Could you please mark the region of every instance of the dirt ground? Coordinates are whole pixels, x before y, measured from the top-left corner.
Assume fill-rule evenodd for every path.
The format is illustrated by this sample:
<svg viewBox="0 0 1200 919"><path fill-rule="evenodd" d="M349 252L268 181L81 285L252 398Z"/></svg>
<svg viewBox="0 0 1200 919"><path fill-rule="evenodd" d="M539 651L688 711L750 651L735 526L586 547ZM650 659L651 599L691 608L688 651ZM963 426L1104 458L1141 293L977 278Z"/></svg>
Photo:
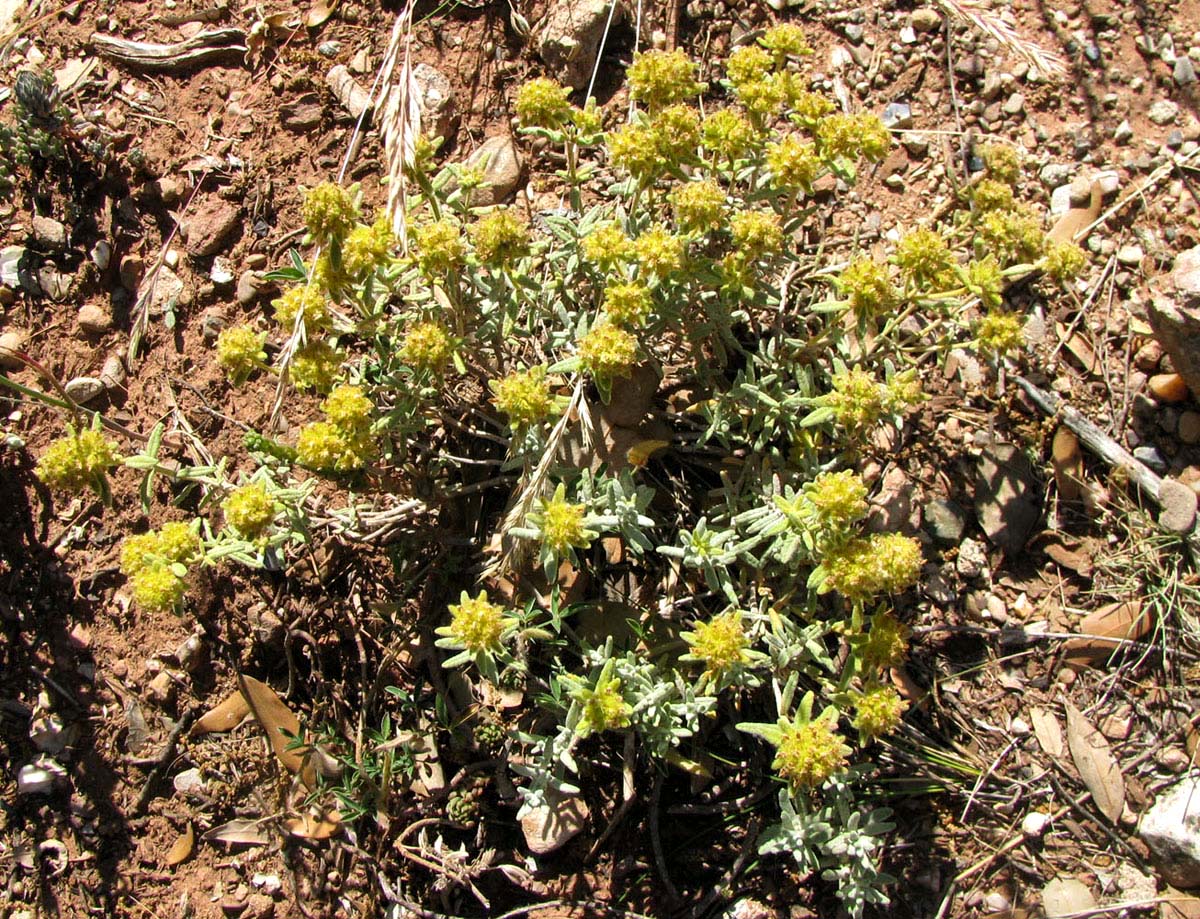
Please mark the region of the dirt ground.
<svg viewBox="0 0 1200 919"><path fill-rule="evenodd" d="M319 545L283 571L205 570L183 616L147 613L132 603L117 561L122 536L188 516L161 481L146 516L131 477L115 479L113 507L52 495L32 473L36 459L63 427L63 413L5 394L0 506L11 509L0 536L0 862L0 916L383 916L390 898L413 906L392 915L607 915L827 916L837 910L828 885L747 850L751 830L766 820L752 789L692 796L686 775L666 774L600 845L601 834L620 803L620 762L592 793L593 830L536 866L526 860L511 804L489 798L474 829L442 828L446 797L498 765L470 750L445 751L447 789L421 795L406 789L383 825L362 816L331 839L303 838L280 830L279 800L294 800L254 725L198 738L183 730L237 689L239 671L271 685L305 723L354 737L359 712L428 728L440 674L414 646L414 618L465 586L453 548L466 530L454 507L416 529L422 565L399 564L387 546ZM1099 459L1086 455L1087 477L1109 497L1099 515L1058 503L1050 461L1055 427L1010 379L1001 393L952 368L925 381L935 397L874 475L879 511L928 532L919 511L936 497L972 507L978 450L992 440L1019 440L1044 460L1033 474L1045 499L1036 534L1012 557L986 546L982 573L965 568L962 532L930 550L926 583L905 614L914 631L909 676L921 696L896 747L879 748L882 786L899 818L884 863L901 888L882 916L1038 916L1048 881L1080 880L1102 904L1131 903L1122 915L1200 915L1196 899L1172 913L1155 901L1165 890L1134 827L1159 790L1193 763L1200 581L1185 550ZM326 85L326 72L343 64L369 89L388 43L396 11L344 0L319 27L304 28L305 7L184 0L84 0L65 6L37 1L4 47L0 85L30 66L71 83L62 99L108 148L93 175L19 188L0 216L0 244L25 247L34 281L5 287L0 328L29 330L27 352L59 381L100 376L115 355L126 377L89 405L140 435L164 420L169 454L205 461L196 444L249 470L242 432L266 424L275 392L269 377L233 389L211 359L216 328L264 313L272 288L255 273L283 267L299 239L301 191L338 175L356 124ZM1200 48L1200 1L1017 0L1002 5L1020 37L1065 59L1063 77L1029 79L1029 64L939 6L932 29L914 30L924 6L903 0L645 4L638 37L631 17L616 27L601 59L598 97L613 120L628 102L622 74L636 44L678 46L695 55L711 82L723 52L771 21L800 22L816 48L816 64L864 111L907 105L893 155L862 179L848 208L812 232L832 248L870 247L925 218L970 171L976 143L999 136L1026 150L1026 196L1048 213L1055 186L1114 170L1122 203L1086 241L1092 261L1078 290L1051 302L1024 288L1011 295L1041 319L1026 362L1032 380L1059 394L1128 448L1153 448L1163 473L1200 481L1196 402L1156 399L1149 378L1168 370L1144 320L1150 281L1199 240L1197 85L1177 80L1174 60ZM515 88L544 68L513 12L537 29L546 4L484 1L418 5L415 56L450 78L458 112L441 158L461 160L489 136L510 131ZM1126 809L1114 823L1101 816L1071 755L1044 737L1046 718L1065 724L1069 705L1097 726L1125 776ZM172 43L220 27L255 36L255 50L156 74L102 56L93 34ZM1150 612L1156 628L1130 652L1073 668L1064 638L1090 613L1133 601ZM475 875L492 909L420 863L439 831L445 844L513 868ZM48 717L65 740L53 794L20 793L17 774L43 756L33 736ZM368 126L348 164L369 208L386 202L382 142ZM144 283L165 264L180 284L167 310L152 308L141 349L126 360ZM200 839L236 819L263 820L251 845ZM285 405L281 432L318 416L317 398L296 396ZM52 216L69 230L61 247L38 238L33 216ZM28 366L7 373L24 386L45 389L44 376ZM1047 832L1022 832L1028 813L1051 816ZM529 201L549 186L527 173ZM367 689L408 686L411 700ZM1153 106L1166 100L1176 108L1165 122Z"/></svg>

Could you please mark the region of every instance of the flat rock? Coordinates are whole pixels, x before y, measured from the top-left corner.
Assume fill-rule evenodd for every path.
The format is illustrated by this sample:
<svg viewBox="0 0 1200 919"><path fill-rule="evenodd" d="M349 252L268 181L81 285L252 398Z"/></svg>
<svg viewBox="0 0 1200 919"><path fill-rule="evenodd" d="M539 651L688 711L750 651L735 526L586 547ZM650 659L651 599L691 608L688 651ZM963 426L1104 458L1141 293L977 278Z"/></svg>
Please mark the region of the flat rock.
<svg viewBox="0 0 1200 919"><path fill-rule="evenodd" d="M85 376L80 376L67 381L64 386L65 392L71 399L80 404L86 404L97 398L104 393L106 388L104 382L97 377Z"/></svg>
<svg viewBox="0 0 1200 919"><path fill-rule="evenodd" d="M35 761L20 768L17 777L17 794L49 794L67 783L66 773L62 766L47 756L42 756Z"/></svg>
<svg viewBox="0 0 1200 919"><path fill-rule="evenodd" d="M929 7L924 7L913 11L910 16L910 24L914 31L918 33L932 32L940 28L942 21L941 17L937 11Z"/></svg>
<svg viewBox="0 0 1200 919"><path fill-rule="evenodd" d="M877 494L870 499L866 527L868 531L877 533L912 530L914 488L911 481L902 468L893 467L884 474Z"/></svg>
<svg viewBox="0 0 1200 919"><path fill-rule="evenodd" d="M522 166L520 155L512 138L506 134L489 137L466 161L466 166L483 168L485 185L473 192L472 201L473 206L487 206L501 203L513 193L520 179Z"/></svg>
<svg viewBox="0 0 1200 919"><path fill-rule="evenodd" d="M1014 445L1000 442L984 448L976 463L975 512L981 527L991 542L1010 556L1019 552L1032 534L1041 516L1040 488L1032 464L1022 451Z"/></svg>
<svg viewBox="0 0 1200 919"><path fill-rule="evenodd" d="M203 257L211 256L223 251L241 224L239 209L234 204L216 196L209 196L199 202L195 210L187 220L187 249L190 256Z"/></svg>
<svg viewBox="0 0 1200 919"><path fill-rule="evenodd" d="M29 338L27 330L13 328L0 333L0 368L8 370L16 370L25 366L23 361L15 355L26 350Z"/></svg>
<svg viewBox="0 0 1200 919"><path fill-rule="evenodd" d="M1181 534L1189 533L1195 525L1197 513L1197 495L1189 486L1174 479L1167 478L1162 480L1159 491L1160 514L1158 519L1159 525L1170 532Z"/></svg>
<svg viewBox="0 0 1200 919"><path fill-rule="evenodd" d="M40 245L53 250L60 250L66 248L68 236L66 226L56 219L38 215L31 218L31 226L34 238Z"/></svg>
<svg viewBox="0 0 1200 919"><path fill-rule="evenodd" d="M66 300L70 295L73 279L72 275L59 271L55 265L48 263L41 266L37 271L37 284L41 291L52 300L60 302Z"/></svg>
<svg viewBox="0 0 1200 919"><path fill-rule="evenodd" d="M1138 827L1138 835L1150 849L1161 877L1171 885L1185 889L1200 886L1200 775L1194 772L1159 795L1153 806L1143 816Z"/></svg>
<svg viewBox="0 0 1200 919"><path fill-rule="evenodd" d="M457 115L457 98L450 80L444 73L425 63L415 65L412 70L413 82L418 86L421 110L422 131L429 136L449 139L454 121Z"/></svg>
<svg viewBox="0 0 1200 919"><path fill-rule="evenodd" d="M955 563L958 574L962 577L968 579L978 578L988 569L989 563L986 546L980 541L968 538L963 540L959 547L959 552Z"/></svg>
<svg viewBox="0 0 1200 919"><path fill-rule="evenodd" d="M576 795L566 796L553 792L547 792L545 804L531 809L520 820L527 846L532 854L543 855L556 851L581 832L587 823L589 809L582 797Z"/></svg>
<svg viewBox="0 0 1200 919"><path fill-rule="evenodd" d="M1173 123L1179 115L1179 105L1170 100L1159 100L1151 105L1147 113L1147 117L1155 124L1163 126Z"/></svg>
<svg viewBox="0 0 1200 919"><path fill-rule="evenodd" d="M280 119L284 127L292 131L305 132L319 126L323 116L323 108L318 94L309 92L291 102L284 105L280 108Z"/></svg>
<svg viewBox="0 0 1200 919"><path fill-rule="evenodd" d="M111 329L113 324L113 318L111 312L98 303L90 302L84 304L79 310L77 316L77 322L79 326L85 333L93 335L100 335Z"/></svg>
<svg viewBox="0 0 1200 919"><path fill-rule="evenodd" d="M1195 247L1178 255L1170 272L1158 286L1148 308L1148 319L1157 339L1171 358L1175 372L1180 374L1193 394L1200 397L1200 247Z"/></svg>
<svg viewBox="0 0 1200 919"><path fill-rule="evenodd" d="M143 280L138 292L138 300L149 293L150 299L150 315L162 315L169 307L173 309L177 305L185 305L191 301L190 293L180 278L166 266L162 266L157 272L152 272Z"/></svg>
<svg viewBox="0 0 1200 919"><path fill-rule="evenodd" d="M612 4L607 0L555 0L544 15L537 37L537 51L555 78L565 85L575 89L587 87ZM614 19L622 13L619 5Z"/></svg>
<svg viewBox="0 0 1200 919"><path fill-rule="evenodd" d="M344 109L356 120L371 108L371 97L369 92L363 88L344 65L338 64L331 68L326 77L327 84Z"/></svg>
<svg viewBox="0 0 1200 919"><path fill-rule="evenodd" d="M1046 919L1058 919L1094 910L1098 905L1088 886L1073 878L1064 878L1059 877L1051 880L1042 891L1042 904Z"/></svg>
<svg viewBox="0 0 1200 919"><path fill-rule="evenodd" d="M967 521L966 513L960 505L949 499L939 497L931 500L925 504L923 512L924 528L939 547L943 548L958 545L963 538Z"/></svg>

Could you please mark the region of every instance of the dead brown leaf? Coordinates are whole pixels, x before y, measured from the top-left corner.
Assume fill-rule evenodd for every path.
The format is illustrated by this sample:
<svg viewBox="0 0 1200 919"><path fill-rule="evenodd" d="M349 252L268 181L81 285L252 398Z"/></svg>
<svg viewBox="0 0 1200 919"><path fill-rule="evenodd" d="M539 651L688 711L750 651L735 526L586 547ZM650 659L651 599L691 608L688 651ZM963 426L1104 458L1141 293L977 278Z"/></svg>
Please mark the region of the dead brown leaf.
<svg viewBox="0 0 1200 919"><path fill-rule="evenodd" d="M1067 717L1067 740L1073 761L1100 812L1111 822L1117 823L1125 805L1125 786L1124 777L1107 741L1079 710L1069 703L1064 703Z"/></svg>
<svg viewBox="0 0 1200 919"><path fill-rule="evenodd" d="M172 867L180 864L189 858L194 850L195 836L193 825L189 821L182 835L178 838L169 851L165 860L167 866Z"/></svg>
<svg viewBox="0 0 1200 919"><path fill-rule="evenodd" d="M320 27L332 16L339 4L339 0L316 0L310 9L305 20L306 27L312 29Z"/></svg>
<svg viewBox="0 0 1200 919"><path fill-rule="evenodd" d="M300 815L284 820L284 827L291 834L298 837L317 840L328 839L340 832L342 827L342 816L336 807L322 809L314 808Z"/></svg>
<svg viewBox="0 0 1200 919"><path fill-rule="evenodd" d="M203 834L201 838L207 842L222 842L230 844L255 845L265 845L271 841L259 820L235 819L224 824L214 827Z"/></svg>
<svg viewBox="0 0 1200 919"><path fill-rule="evenodd" d="M1200 899L1171 887L1167 886L1161 895L1163 899L1160 905L1159 919L1200 919Z"/></svg>
<svg viewBox="0 0 1200 919"><path fill-rule="evenodd" d="M1029 711L1030 718L1035 735L1043 751L1052 758L1061 759L1065 752L1064 740L1061 726L1056 716L1048 710L1038 707L1032 707Z"/></svg>
<svg viewBox="0 0 1200 919"><path fill-rule="evenodd" d="M1080 498L1083 473L1082 456L1078 439L1072 431L1065 426L1059 426L1055 433L1052 443L1052 465L1056 485L1060 498L1064 501L1075 501Z"/></svg>
<svg viewBox="0 0 1200 919"><path fill-rule="evenodd" d="M236 691L196 721L191 730L193 737L211 733L222 733L230 731L240 725L250 713L248 704L240 691Z"/></svg>
<svg viewBox="0 0 1200 919"><path fill-rule="evenodd" d="M1140 600L1135 599L1119 603L1109 604L1093 612L1080 621L1078 629L1082 637L1068 640L1064 646L1067 664L1078 669L1110 655L1119 648L1121 640L1139 640L1151 630L1152 618L1149 612L1143 610Z"/></svg>
<svg viewBox="0 0 1200 919"><path fill-rule="evenodd" d="M1050 241L1056 243L1073 243L1079 241L1075 238L1101 215L1103 204L1103 190L1099 181L1093 181L1091 188L1091 196L1088 204L1083 207L1073 207L1061 216L1047 235Z"/></svg>
<svg viewBox="0 0 1200 919"><path fill-rule="evenodd" d="M292 774L300 774L302 781L310 788L316 788L315 771L308 762L303 749L293 747L294 738L300 735L299 719L275 692L266 684L251 677L243 676L242 680L250 710L266 734L273 751L284 767Z"/></svg>

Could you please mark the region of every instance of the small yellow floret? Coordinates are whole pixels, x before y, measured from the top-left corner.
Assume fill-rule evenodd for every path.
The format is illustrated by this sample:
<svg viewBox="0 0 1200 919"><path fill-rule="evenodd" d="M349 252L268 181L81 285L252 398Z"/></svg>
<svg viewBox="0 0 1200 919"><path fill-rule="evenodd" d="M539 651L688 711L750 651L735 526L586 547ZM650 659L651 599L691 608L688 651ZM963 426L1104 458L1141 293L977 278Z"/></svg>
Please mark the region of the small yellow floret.
<svg viewBox="0 0 1200 919"><path fill-rule="evenodd" d="M261 535L274 521L275 513L275 503L262 482L254 482L235 489L224 501L222 507L226 523L246 539L254 539Z"/></svg>

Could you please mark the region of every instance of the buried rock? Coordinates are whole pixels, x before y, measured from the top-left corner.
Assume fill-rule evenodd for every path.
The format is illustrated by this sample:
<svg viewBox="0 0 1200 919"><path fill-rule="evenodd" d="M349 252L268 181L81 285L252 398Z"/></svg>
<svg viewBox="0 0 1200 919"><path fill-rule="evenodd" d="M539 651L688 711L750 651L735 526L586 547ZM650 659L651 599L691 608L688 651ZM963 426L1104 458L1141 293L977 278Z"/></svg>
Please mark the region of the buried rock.
<svg viewBox="0 0 1200 919"><path fill-rule="evenodd" d="M1142 818L1138 827L1138 835L1149 848L1162 878L1173 886L1186 889L1200 886L1200 774L1192 773L1171 788L1163 792Z"/></svg>
<svg viewBox="0 0 1200 919"><path fill-rule="evenodd" d="M1018 554L1032 535L1041 515L1040 488L1031 462L1020 449L1011 444L1001 442L986 446L976 462L975 511L981 527L991 542L1008 556Z"/></svg>
<svg viewBox="0 0 1200 919"><path fill-rule="evenodd" d="M532 808L520 818L521 828L530 852L535 855L544 855L556 851L581 832L586 825L590 810L583 798L577 795L564 795L550 790L546 795L542 804Z"/></svg>

